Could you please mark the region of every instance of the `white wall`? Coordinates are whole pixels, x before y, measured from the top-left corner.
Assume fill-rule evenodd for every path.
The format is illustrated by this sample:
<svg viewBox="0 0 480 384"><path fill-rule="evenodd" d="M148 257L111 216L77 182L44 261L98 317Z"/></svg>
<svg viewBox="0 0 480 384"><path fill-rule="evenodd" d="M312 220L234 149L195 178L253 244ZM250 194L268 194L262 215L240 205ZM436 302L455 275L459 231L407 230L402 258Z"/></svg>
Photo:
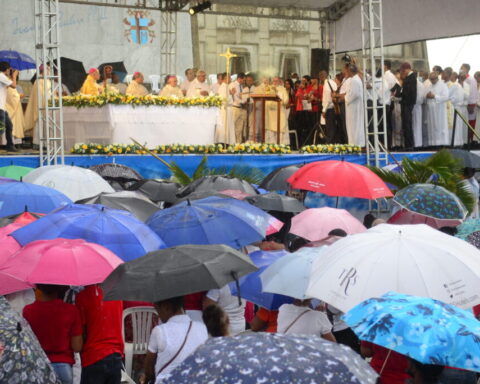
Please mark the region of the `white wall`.
<svg viewBox="0 0 480 384"><path fill-rule="evenodd" d="M129 16L127 9L60 3L61 17L61 55L70 58L82 61L87 69L99 65L104 62L124 61L128 72L140 71L147 75L160 73L160 11L150 11L149 17L156 23L151 27L155 34L152 42L144 45L136 44L127 40L126 33L128 26L122 21ZM0 50L13 49L35 57L35 46L33 0L20 0L8 1L2 0L0 15ZM179 14L177 26L177 73L183 73L184 69L193 64L190 19L189 14ZM24 73L23 78L29 77L29 73Z"/></svg>

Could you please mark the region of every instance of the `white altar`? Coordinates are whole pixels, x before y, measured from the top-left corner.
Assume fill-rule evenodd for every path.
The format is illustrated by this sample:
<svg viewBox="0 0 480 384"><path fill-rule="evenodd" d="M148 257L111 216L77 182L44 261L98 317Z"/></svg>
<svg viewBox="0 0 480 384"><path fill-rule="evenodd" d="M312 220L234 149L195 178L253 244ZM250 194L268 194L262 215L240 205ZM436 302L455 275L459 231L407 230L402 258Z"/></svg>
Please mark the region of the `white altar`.
<svg viewBox="0 0 480 384"><path fill-rule="evenodd" d="M214 107L207 108L203 107L143 106L133 107L129 105L114 105L110 104L99 108L95 107L87 108L63 107L65 148L72 148L76 143L123 144L131 143L131 137L141 143L146 143L148 148L153 148L159 145L164 145L180 143L184 144L199 145L213 144L215 140L215 127L219 113L219 109Z"/></svg>

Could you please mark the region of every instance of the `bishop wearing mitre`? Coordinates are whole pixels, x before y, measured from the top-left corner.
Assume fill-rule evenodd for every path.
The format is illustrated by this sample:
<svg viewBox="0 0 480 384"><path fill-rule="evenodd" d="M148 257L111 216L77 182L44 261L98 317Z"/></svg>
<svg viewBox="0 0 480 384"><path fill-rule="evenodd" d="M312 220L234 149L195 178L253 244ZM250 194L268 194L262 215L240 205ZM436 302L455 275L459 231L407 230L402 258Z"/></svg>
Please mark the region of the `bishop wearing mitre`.
<svg viewBox="0 0 480 384"><path fill-rule="evenodd" d="M89 71L87 76L80 90L80 94L86 95L97 96L101 94L103 90L103 87L96 82L100 79L100 74L97 68L91 68Z"/></svg>

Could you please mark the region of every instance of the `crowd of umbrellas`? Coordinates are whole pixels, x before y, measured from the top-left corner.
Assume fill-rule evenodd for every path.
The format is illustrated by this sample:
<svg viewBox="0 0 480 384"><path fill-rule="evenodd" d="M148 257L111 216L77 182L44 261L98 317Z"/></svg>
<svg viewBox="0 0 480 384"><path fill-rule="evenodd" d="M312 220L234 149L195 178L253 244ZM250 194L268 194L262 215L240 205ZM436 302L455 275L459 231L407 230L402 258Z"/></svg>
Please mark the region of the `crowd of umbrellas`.
<svg viewBox="0 0 480 384"><path fill-rule="evenodd" d="M314 298L325 302L345 313L344 319L361 339L389 348L423 363L480 371L480 325L469 309L480 303L480 252L475 245L479 244L480 222L466 219L466 209L456 196L443 188L429 184L414 184L393 195L387 185L365 166L334 160L279 168L267 176L259 187L228 176L205 176L184 187L171 181L145 180L134 170L119 164L102 164L88 169L63 164L33 169L12 165L0 169L0 296L30 288L38 284L81 286L102 283L106 300L128 300L153 302L230 285L231 293L272 311L296 299ZM228 377L233 384L240 377L243 383L292 382L375 383L377 374L349 348L313 337L258 334L210 340L172 372L172 383L212 383L220 377ZM307 209L302 202L283 193L291 188L321 193L339 198L352 197L372 200L392 197L402 224L382 224L368 230L361 222L345 210L327 207ZM36 360L41 353L21 339L34 340L28 327L6 309L6 302L0 297L3 318L0 323L0 360L22 347L24 364ZM310 243L296 251L257 251L247 255L242 249L282 230L284 224L274 212L290 213L293 217L289 231ZM458 237L453 237L434 229L446 221L461 224ZM349 236L330 243L329 232L342 228ZM44 383L52 382L48 366L36 367L38 375L45 374ZM0 382L9 376L4 365L0 369ZM223 351L229 351L227 365L223 360Z"/></svg>

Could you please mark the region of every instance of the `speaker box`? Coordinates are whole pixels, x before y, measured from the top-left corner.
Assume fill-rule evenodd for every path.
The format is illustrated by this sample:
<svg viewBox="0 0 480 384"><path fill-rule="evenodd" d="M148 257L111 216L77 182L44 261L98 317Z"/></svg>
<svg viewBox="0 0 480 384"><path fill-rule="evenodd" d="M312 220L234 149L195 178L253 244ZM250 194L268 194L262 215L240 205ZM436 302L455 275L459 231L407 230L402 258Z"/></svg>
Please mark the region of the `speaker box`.
<svg viewBox="0 0 480 384"><path fill-rule="evenodd" d="M330 49L315 48L311 50L311 60L310 73L312 77L318 77L319 71L325 70L328 74L329 69L330 57Z"/></svg>

